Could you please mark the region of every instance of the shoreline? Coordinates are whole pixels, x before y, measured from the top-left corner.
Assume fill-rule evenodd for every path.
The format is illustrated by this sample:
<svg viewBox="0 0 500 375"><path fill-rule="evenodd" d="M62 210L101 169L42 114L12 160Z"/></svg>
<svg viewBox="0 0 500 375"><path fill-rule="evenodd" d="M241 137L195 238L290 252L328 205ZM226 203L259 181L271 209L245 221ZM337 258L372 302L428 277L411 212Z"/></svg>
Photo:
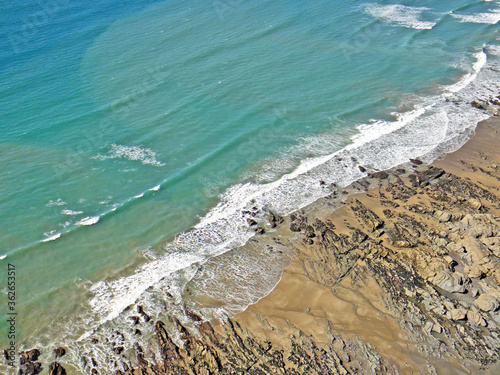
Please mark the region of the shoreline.
<svg viewBox="0 0 500 375"><path fill-rule="evenodd" d="M436 215L425 210L418 212L406 209L409 201L416 207L421 201L432 202L425 189L445 182L453 184L465 182L469 178L485 185L500 181L500 161L495 146L500 140L500 118L493 117L478 124L473 137L459 149L433 162L430 167L417 161L405 173L398 168L372 174L372 178L358 181L342 191L340 203L330 197L322 198L289 217L272 232L255 237L258 242L270 244L274 241L291 249L294 255L278 283L268 295L220 325L205 321L194 311L184 310L192 322L188 325L173 318L164 322L153 322L141 306L137 306L137 318L131 328L136 330L145 324L154 325L156 351L144 350L139 343L109 343L117 356L115 366L118 374L155 373L182 373L190 367L195 374L255 373L296 373L343 373L414 373L424 369L437 374L466 374L472 368L478 373L493 365L485 359L490 343L483 343L476 335L500 324L474 305L462 306L473 292L462 293L462 285L474 285L499 276L488 274L494 267L471 271L487 276L478 281L464 271L461 258L442 241L451 243L452 229L428 231L422 225L436 228ZM464 206L472 215L485 209L499 217L500 206L480 199ZM482 346L483 354L476 357L467 350L443 348L454 341L462 343L468 340ZM441 297L447 299L442 316L431 318L423 308ZM48 370L50 374L56 374L60 365L73 374L64 357ZM100 366L93 358L86 358L87 371ZM462 221L450 214L449 221L438 221L438 226ZM429 266L437 273L432 276L424 273ZM498 353L500 345L495 339L493 353ZM398 290L387 280L393 280L403 290ZM484 168L485 164L497 166L490 171ZM457 180L447 181L453 175L459 176ZM430 277L439 287L429 282L426 278ZM485 154L476 154L479 146ZM472 327L463 326L474 320ZM495 185L497 197L499 185ZM394 245L399 240L401 247Z"/></svg>

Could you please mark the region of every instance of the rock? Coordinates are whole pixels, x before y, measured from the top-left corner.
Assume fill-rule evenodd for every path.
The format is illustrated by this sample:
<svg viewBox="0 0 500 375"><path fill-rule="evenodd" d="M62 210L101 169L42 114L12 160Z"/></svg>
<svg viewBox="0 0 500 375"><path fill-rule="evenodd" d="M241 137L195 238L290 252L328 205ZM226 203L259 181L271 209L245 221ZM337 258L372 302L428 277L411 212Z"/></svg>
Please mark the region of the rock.
<svg viewBox="0 0 500 375"><path fill-rule="evenodd" d="M461 275L455 273L451 273L447 271L440 271L433 277L429 278L429 281L438 287L450 293L461 293L465 292L465 287L463 284L463 280Z"/></svg>
<svg viewBox="0 0 500 375"><path fill-rule="evenodd" d="M65 355L66 352L64 348L60 347L59 347L54 350L54 354L56 359L61 357Z"/></svg>
<svg viewBox="0 0 500 375"><path fill-rule="evenodd" d="M409 159L412 164L419 165L423 164L423 162L419 159L413 159L411 158Z"/></svg>
<svg viewBox="0 0 500 375"><path fill-rule="evenodd" d="M493 253L495 256L500 257L500 237L491 237L489 238L485 238L481 239L481 242L487 246Z"/></svg>
<svg viewBox="0 0 500 375"><path fill-rule="evenodd" d="M497 299L491 295L487 294L482 294L474 301L474 305L478 307L481 310L487 312L491 311L495 311L498 307L499 305Z"/></svg>
<svg viewBox="0 0 500 375"><path fill-rule="evenodd" d="M308 225L305 230L305 233L306 237L311 238L315 237L315 233L314 228L310 225Z"/></svg>
<svg viewBox="0 0 500 375"><path fill-rule="evenodd" d="M365 207L360 201L356 199L354 204L353 202L351 208L357 218L366 225L369 231L372 232L381 227L384 223L375 213Z"/></svg>
<svg viewBox="0 0 500 375"><path fill-rule="evenodd" d="M265 232L264 228L260 227L257 227L255 230L256 233L260 235L264 234Z"/></svg>
<svg viewBox="0 0 500 375"><path fill-rule="evenodd" d="M484 277L485 276L483 272L483 271L476 266L465 266L464 269L465 274L469 277L472 278L477 278L479 279Z"/></svg>
<svg viewBox="0 0 500 375"><path fill-rule="evenodd" d="M432 327L432 331L439 334L442 333L443 329L441 325L438 323L434 323Z"/></svg>
<svg viewBox="0 0 500 375"><path fill-rule="evenodd" d="M486 108L481 104L476 101L473 101L470 103L472 107L479 109L485 110Z"/></svg>
<svg viewBox="0 0 500 375"><path fill-rule="evenodd" d="M365 171L366 173L366 168L362 167L364 166L359 165L358 167L360 171L364 173Z"/></svg>
<svg viewBox="0 0 500 375"><path fill-rule="evenodd" d="M451 217L451 213L449 212L444 212L439 210L434 213L434 217L440 221L441 222L446 222L450 221Z"/></svg>
<svg viewBox="0 0 500 375"><path fill-rule="evenodd" d="M38 358L40 354L40 351L37 349L30 349L32 350L25 351L20 353L20 363L21 365L27 362L35 362Z"/></svg>
<svg viewBox="0 0 500 375"><path fill-rule="evenodd" d="M145 322L149 322L151 319L151 317L146 313L141 305L138 305L137 308L137 312L144 318Z"/></svg>
<svg viewBox="0 0 500 375"><path fill-rule="evenodd" d="M465 250L463 246L454 242L449 242L446 246L447 250L451 252L457 253L459 254L464 253Z"/></svg>
<svg viewBox="0 0 500 375"><path fill-rule="evenodd" d="M253 226L257 225L257 221L253 220L255 219L247 218L247 224L248 222L249 226Z"/></svg>
<svg viewBox="0 0 500 375"><path fill-rule="evenodd" d="M489 250L485 245L475 238L468 237L461 241L468 254L470 254L472 262L476 265L480 266L488 261Z"/></svg>
<svg viewBox="0 0 500 375"><path fill-rule="evenodd" d="M485 327L487 324L485 320L479 313L472 311L468 311L467 314L467 318L470 323L477 325Z"/></svg>
<svg viewBox="0 0 500 375"><path fill-rule="evenodd" d="M66 371L59 363L55 362L53 362L49 367L49 375L66 375Z"/></svg>
<svg viewBox="0 0 500 375"><path fill-rule="evenodd" d="M387 172L383 171L378 171L380 172L374 172L369 174L368 176L369 178L380 179L387 179L389 175Z"/></svg>
<svg viewBox="0 0 500 375"><path fill-rule="evenodd" d="M114 347L113 349L114 353L119 355L124 349L124 347L122 346L117 346L119 347Z"/></svg>
<svg viewBox="0 0 500 375"><path fill-rule="evenodd" d="M398 247L407 248L414 247L418 242L418 238L420 235L420 233L412 228L408 228L402 225L394 224L394 227L387 232L394 245Z"/></svg>
<svg viewBox="0 0 500 375"><path fill-rule="evenodd" d="M269 213L271 214L268 214L267 219L271 228L275 228L277 226L276 219L275 215L273 213Z"/></svg>
<svg viewBox="0 0 500 375"><path fill-rule="evenodd" d="M290 230L293 232L299 232L307 227L307 218L299 214L295 213L294 213L290 215L291 224L290 225Z"/></svg>
<svg viewBox="0 0 500 375"><path fill-rule="evenodd" d="M41 363L28 361L21 365L19 369L18 375L35 375L39 374L42 370L42 366Z"/></svg>
<svg viewBox="0 0 500 375"><path fill-rule="evenodd" d="M480 200L472 198L467 201L469 203L470 207L476 210L480 210L482 207L483 206Z"/></svg>
<svg viewBox="0 0 500 375"><path fill-rule="evenodd" d="M463 309L454 309L449 311L449 315L451 320L457 321L458 320L462 320L466 319L467 313L467 311Z"/></svg>
<svg viewBox="0 0 500 375"><path fill-rule="evenodd" d="M430 333L432 330L434 323L430 321L429 321L425 323L424 327L424 331L428 333Z"/></svg>

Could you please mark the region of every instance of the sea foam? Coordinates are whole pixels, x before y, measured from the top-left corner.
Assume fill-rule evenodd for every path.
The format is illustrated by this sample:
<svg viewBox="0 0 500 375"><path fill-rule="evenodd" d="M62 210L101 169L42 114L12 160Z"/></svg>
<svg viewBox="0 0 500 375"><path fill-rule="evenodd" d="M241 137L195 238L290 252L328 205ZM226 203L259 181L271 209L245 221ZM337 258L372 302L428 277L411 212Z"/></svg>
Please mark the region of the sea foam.
<svg viewBox="0 0 500 375"><path fill-rule="evenodd" d="M390 24L414 29L431 29L435 26L435 22L425 21L420 19L423 12L430 9L423 7L413 7L396 4L390 5L384 5L373 3L375 4L366 4L362 6L363 10L372 17L380 19Z"/></svg>
<svg viewBox="0 0 500 375"><path fill-rule="evenodd" d="M156 152L149 148L138 146L128 146L112 144L110 149L106 155L97 155L92 158L100 160L113 159L125 159L133 161L141 161L145 165L151 165L159 167L165 165L157 160L157 156Z"/></svg>
<svg viewBox="0 0 500 375"><path fill-rule="evenodd" d="M490 9L489 12L473 14L458 14L452 13L451 15L456 18L460 19L461 22L476 23L493 24L497 24L500 20L500 8L495 9Z"/></svg>

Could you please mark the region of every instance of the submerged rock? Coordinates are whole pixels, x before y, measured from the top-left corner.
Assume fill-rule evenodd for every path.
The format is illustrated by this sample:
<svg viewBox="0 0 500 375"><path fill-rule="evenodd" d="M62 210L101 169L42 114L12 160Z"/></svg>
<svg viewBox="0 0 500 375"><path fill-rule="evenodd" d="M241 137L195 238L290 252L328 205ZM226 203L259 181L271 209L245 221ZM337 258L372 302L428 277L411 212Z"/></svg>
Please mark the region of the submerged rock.
<svg viewBox="0 0 500 375"><path fill-rule="evenodd" d="M59 347L54 350L54 354L56 359L61 357L65 355L66 351L64 348L60 347Z"/></svg>
<svg viewBox="0 0 500 375"><path fill-rule="evenodd" d="M59 363L55 362L53 362L49 367L49 375L66 375L66 371Z"/></svg>

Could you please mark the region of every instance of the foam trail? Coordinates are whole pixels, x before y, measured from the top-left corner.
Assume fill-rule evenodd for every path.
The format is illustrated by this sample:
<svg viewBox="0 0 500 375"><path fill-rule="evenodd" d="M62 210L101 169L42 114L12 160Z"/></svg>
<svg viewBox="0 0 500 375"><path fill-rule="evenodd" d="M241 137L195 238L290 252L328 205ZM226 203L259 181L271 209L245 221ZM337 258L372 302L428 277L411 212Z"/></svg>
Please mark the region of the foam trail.
<svg viewBox="0 0 500 375"><path fill-rule="evenodd" d="M58 234L55 234L46 238L47 239L43 239L42 242L48 242L53 241L61 237L61 233L56 233Z"/></svg>
<svg viewBox="0 0 500 375"><path fill-rule="evenodd" d="M129 146L112 144L110 149L107 155L99 155L92 157L97 160L116 159L126 159L132 161L141 161L145 165L150 165L160 167L166 165L156 159L158 155L152 149L140 146Z"/></svg>
<svg viewBox="0 0 500 375"><path fill-rule="evenodd" d="M94 216L96 217L87 217L77 222L76 225L81 225L88 226L93 225L99 222L100 218L99 216Z"/></svg>
<svg viewBox="0 0 500 375"><path fill-rule="evenodd" d="M68 215L79 215L83 213L83 211L64 210L63 211L62 209L61 214Z"/></svg>
<svg viewBox="0 0 500 375"><path fill-rule="evenodd" d="M487 56L484 50L475 55L477 61L473 65L473 72L465 75L460 81L453 85L447 88L448 93L456 93L462 90L477 78L477 76L481 70L485 65L487 61Z"/></svg>
<svg viewBox="0 0 500 375"><path fill-rule="evenodd" d="M493 24L497 24L500 20L500 8L495 9L491 9L489 13L466 14L466 15L452 13L451 15L456 18L465 23L474 23Z"/></svg>
<svg viewBox="0 0 500 375"><path fill-rule="evenodd" d="M421 15L424 11L429 10L429 8L421 7L413 7L396 4L392 5L383 5L374 3L372 4L366 4L361 7L368 14L375 18L380 19L390 24L414 29L431 29L437 24L434 22L420 20Z"/></svg>
<svg viewBox="0 0 500 375"><path fill-rule="evenodd" d="M202 260L202 257L191 254L171 254L159 260L149 263L144 266L133 275L108 283L102 281L95 284L91 289L96 295L91 301L91 305L94 311L98 311L105 314L102 318L99 323L102 324L117 317L126 307L133 303L151 286L159 282L166 274L171 273L190 266L192 264Z"/></svg>

